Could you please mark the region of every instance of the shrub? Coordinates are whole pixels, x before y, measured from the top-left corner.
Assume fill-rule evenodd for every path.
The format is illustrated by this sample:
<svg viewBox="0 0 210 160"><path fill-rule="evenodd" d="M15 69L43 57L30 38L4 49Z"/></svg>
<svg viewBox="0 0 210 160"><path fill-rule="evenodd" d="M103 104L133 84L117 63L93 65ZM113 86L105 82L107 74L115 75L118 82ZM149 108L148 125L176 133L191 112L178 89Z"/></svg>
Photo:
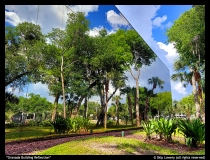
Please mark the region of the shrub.
<svg viewBox="0 0 210 160"><path fill-rule="evenodd" d="M34 120L33 120L26 121L27 125L30 126L38 126L39 124L39 122Z"/></svg>
<svg viewBox="0 0 210 160"><path fill-rule="evenodd" d="M41 121L39 125L40 126L44 127L48 127L52 126L52 124L51 120L43 120L45 121Z"/></svg>
<svg viewBox="0 0 210 160"><path fill-rule="evenodd" d="M180 119L179 121L178 119L178 127L179 129L177 130L181 131L181 134L183 134L186 140L185 141L186 145L190 146L191 147L196 147L200 144L202 144L205 139L205 124L202 123L200 119L188 120L184 120Z"/></svg>
<svg viewBox="0 0 210 160"><path fill-rule="evenodd" d="M112 126L110 125L114 125L115 121L113 120L108 120L107 123L107 125Z"/></svg>
<svg viewBox="0 0 210 160"><path fill-rule="evenodd" d="M79 132L82 127L81 117L76 117L74 118L68 118L67 121L67 132L73 132L74 133Z"/></svg>
<svg viewBox="0 0 210 160"><path fill-rule="evenodd" d="M18 126L18 124L13 122L11 122L6 124L5 123L5 128L13 128Z"/></svg>
<svg viewBox="0 0 210 160"><path fill-rule="evenodd" d="M175 135L177 126L171 118L170 120L161 118L159 121L159 125L161 132L161 134L162 132L164 136L166 141L169 142L173 141L172 140L172 136L173 132Z"/></svg>
<svg viewBox="0 0 210 160"><path fill-rule="evenodd" d="M68 127L67 120L61 116L57 115L59 116L56 116L54 121L51 122L54 128L54 132L57 133L61 134L59 133L65 133L68 129Z"/></svg>
<svg viewBox="0 0 210 160"><path fill-rule="evenodd" d="M146 141L147 139L150 140L151 139L151 135L154 131L154 124L153 126L152 122L148 121L149 122L144 122L142 123L144 130L146 133Z"/></svg>
<svg viewBox="0 0 210 160"><path fill-rule="evenodd" d="M159 119L161 120L157 120L155 119L150 122L154 125L152 126L154 126L153 129L156 134L156 139L158 134L161 140L162 139L162 135L163 133L161 127L161 122L162 118Z"/></svg>

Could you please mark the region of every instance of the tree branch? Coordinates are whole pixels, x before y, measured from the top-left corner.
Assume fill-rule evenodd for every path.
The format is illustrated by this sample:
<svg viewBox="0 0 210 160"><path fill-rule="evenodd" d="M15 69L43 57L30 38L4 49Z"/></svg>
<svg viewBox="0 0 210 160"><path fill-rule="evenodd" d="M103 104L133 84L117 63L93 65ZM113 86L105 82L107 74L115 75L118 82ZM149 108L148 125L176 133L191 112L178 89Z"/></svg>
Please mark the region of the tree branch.
<svg viewBox="0 0 210 160"><path fill-rule="evenodd" d="M133 78L136 79L136 78L133 74L131 69L130 67L130 72Z"/></svg>
<svg viewBox="0 0 210 160"><path fill-rule="evenodd" d="M76 61L74 61L68 65L64 67L63 68L63 69L68 67L77 61L79 61L80 60L76 60Z"/></svg>
<svg viewBox="0 0 210 160"><path fill-rule="evenodd" d="M23 76L27 75L28 74L32 72L25 72L23 73L22 73L16 76L9 80L10 81L5 82L5 88L7 86L16 80L22 77Z"/></svg>
<svg viewBox="0 0 210 160"><path fill-rule="evenodd" d="M107 101L109 101L113 96L116 92L118 88L115 88L115 90L110 96Z"/></svg>

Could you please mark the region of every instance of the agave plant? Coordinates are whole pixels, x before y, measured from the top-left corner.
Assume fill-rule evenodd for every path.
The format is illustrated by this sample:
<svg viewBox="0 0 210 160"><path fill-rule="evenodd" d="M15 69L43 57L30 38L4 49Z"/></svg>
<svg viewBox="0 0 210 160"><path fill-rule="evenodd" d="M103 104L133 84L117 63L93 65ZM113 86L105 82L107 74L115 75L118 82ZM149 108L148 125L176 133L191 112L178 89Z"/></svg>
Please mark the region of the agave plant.
<svg viewBox="0 0 210 160"><path fill-rule="evenodd" d="M184 120L180 119L179 121L178 119L178 129L180 133L184 135L185 139L186 146L187 145L191 147L196 147L200 144L202 144L205 140L205 124L202 123L200 119L196 119L189 121L191 120Z"/></svg>
<svg viewBox="0 0 210 160"><path fill-rule="evenodd" d="M151 139L151 135L154 131L154 125L149 121L145 122L142 123L145 133L146 131L146 139L144 140L150 140Z"/></svg>

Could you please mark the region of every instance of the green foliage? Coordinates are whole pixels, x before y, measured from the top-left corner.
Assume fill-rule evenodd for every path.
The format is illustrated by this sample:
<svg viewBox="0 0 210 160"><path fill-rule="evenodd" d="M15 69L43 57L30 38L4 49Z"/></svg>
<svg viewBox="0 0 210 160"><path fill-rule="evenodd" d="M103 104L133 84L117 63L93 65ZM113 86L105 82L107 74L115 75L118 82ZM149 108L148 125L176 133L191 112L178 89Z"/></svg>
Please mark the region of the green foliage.
<svg viewBox="0 0 210 160"><path fill-rule="evenodd" d="M148 121L147 122L143 122L142 125L144 129L144 130L146 133L146 139L150 140L151 139L151 135L154 131L154 126L152 122Z"/></svg>
<svg viewBox="0 0 210 160"><path fill-rule="evenodd" d="M186 139L186 144L191 147L197 147L198 145L203 143L204 140L205 142L205 124L202 123L201 120L197 119L191 120L192 121L188 120L180 120L182 119L176 121L178 121L178 127L179 129L177 130L182 131L179 133L183 134Z"/></svg>
<svg viewBox="0 0 210 160"><path fill-rule="evenodd" d="M48 101L45 97L42 97L38 94L30 93L27 98L21 96L17 98L19 98L19 103L16 105L12 105L10 108L11 111L15 113L18 111L22 111L26 113L35 113L36 115L36 119L40 119L41 120L48 117L49 118L50 113L52 110L52 103ZM42 115L45 115L45 117L42 117Z"/></svg>
<svg viewBox="0 0 210 160"><path fill-rule="evenodd" d="M45 127L49 127L52 126L51 120L44 120L40 122L39 126Z"/></svg>
<svg viewBox="0 0 210 160"><path fill-rule="evenodd" d="M113 126L115 122L114 120L108 120L107 122L107 126Z"/></svg>
<svg viewBox="0 0 210 160"><path fill-rule="evenodd" d="M53 128L54 126L54 131L57 135L57 133L61 134L59 133L65 133L67 131L68 127L68 125L66 119L65 119L61 116L58 115L54 118L56 119L52 122Z"/></svg>
<svg viewBox="0 0 210 160"><path fill-rule="evenodd" d="M178 110L179 108L179 113L181 112L185 114L189 117L195 113L195 108L194 95L192 94L189 95L184 97L177 103Z"/></svg>
<svg viewBox="0 0 210 160"><path fill-rule="evenodd" d="M159 111L163 111L168 107L172 106L172 97L171 92L159 92L161 93L157 93L157 95L153 97L150 98L150 103L149 103L151 107L158 109Z"/></svg>
<svg viewBox="0 0 210 160"><path fill-rule="evenodd" d="M18 124L13 122L9 122L11 123L6 123L5 126L5 128L13 128L18 126Z"/></svg>
<svg viewBox="0 0 210 160"><path fill-rule="evenodd" d="M173 132L175 135L176 131L177 126L175 122L171 119L168 120L168 119L161 118L159 121L159 128L163 134L167 142L172 142L172 136Z"/></svg>
<svg viewBox="0 0 210 160"><path fill-rule="evenodd" d="M191 85L192 72L191 68L197 70L201 75L201 79L198 79L198 84L200 84L204 90L205 86L205 81L204 83L205 75L205 5L195 5L195 7L193 7L189 10L185 12L176 20L171 28L167 30L166 35L167 33L168 41L174 44L176 49L179 54L179 57L174 64L174 68L177 73L174 74L170 77L175 81L179 79L183 82L184 82L184 86L185 86L190 83Z"/></svg>
<svg viewBox="0 0 210 160"><path fill-rule="evenodd" d="M82 130L86 131L87 132L89 130L90 122L88 118L76 117L74 118L68 118L66 119L67 125L67 132L71 132L76 133L81 131Z"/></svg>
<svg viewBox="0 0 210 160"><path fill-rule="evenodd" d="M26 84L30 82L30 76L31 76L39 75L39 68L42 64L42 57L39 50L40 49L40 45L44 43L43 35L41 31L41 27L32 23L26 22L21 22L23 23L19 23L16 27L5 27L5 87L12 87L13 89L17 89L22 90L22 87L26 85Z"/></svg>
<svg viewBox="0 0 210 160"><path fill-rule="evenodd" d="M158 121L153 119L154 120L152 120L149 122L153 124L153 130L156 134L156 138L157 136L157 134L161 134L161 131L158 124Z"/></svg>

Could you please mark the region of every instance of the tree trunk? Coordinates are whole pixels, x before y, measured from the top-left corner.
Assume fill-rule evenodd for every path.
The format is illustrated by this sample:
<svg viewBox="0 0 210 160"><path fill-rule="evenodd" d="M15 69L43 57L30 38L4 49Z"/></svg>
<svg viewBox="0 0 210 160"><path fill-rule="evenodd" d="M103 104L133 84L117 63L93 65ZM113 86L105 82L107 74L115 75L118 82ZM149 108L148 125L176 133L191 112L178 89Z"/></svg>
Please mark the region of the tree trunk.
<svg viewBox="0 0 210 160"><path fill-rule="evenodd" d="M139 127L140 127L141 121L140 111L139 106L139 82L138 82L140 74L140 68L137 69L137 77L134 76L131 70L131 69L130 67L130 72L133 78L135 79L136 83L136 93L135 100L135 104L136 108L135 106L136 112L136 126Z"/></svg>
<svg viewBox="0 0 210 160"><path fill-rule="evenodd" d="M84 118L87 118L87 98L85 98L84 107Z"/></svg>
<svg viewBox="0 0 210 160"><path fill-rule="evenodd" d="M148 108L149 98L147 96L146 103L144 110L144 120L146 123L147 119L148 113Z"/></svg>
<svg viewBox="0 0 210 160"><path fill-rule="evenodd" d="M140 127L141 121L140 113L139 104L139 86L138 79L136 79L136 126L139 127Z"/></svg>
<svg viewBox="0 0 210 160"><path fill-rule="evenodd" d="M59 95L58 93L55 97L54 104L54 109L52 115L52 120L53 122L56 116L58 104L59 96Z"/></svg>
<svg viewBox="0 0 210 160"><path fill-rule="evenodd" d="M105 114L104 116L105 111L104 113L105 109L105 105L106 107L105 101L104 88L102 87L98 88L100 89L100 93L99 94L101 102L101 111L99 117L98 115L98 120L96 124L96 126L100 126L98 125L103 126L104 126L104 120Z"/></svg>
<svg viewBox="0 0 210 160"><path fill-rule="evenodd" d="M104 113L104 129L108 128L107 127L107 110L108 100L108 96L109 84L109 80L106 80L105 91L105 97L106 95L105 100L106 104L105 102Z"/></svg>
<svg viewBox="0 0 210 160"><path fill-rule="evenodd" d="M60 58L62 59L61 66L61 75L62 85L63 99L63 108L64 114L63 112L63 117L66 118L66 111L65 98L65 89L64 82L63 69L63 56Z"/></svg>
<svg viewBox="0 0 210 160"><path fill-rule="evenodd" d="M74 111L73 109L72 117L74 117L78 115L79 107L80 107L82 102L85 97L86 96L81 96L83 97L79 97L81 98L79 99L77 104L76 105Z"/></svg>
<svg viewBox="0 0 210 160"><path fill-rule="evenodd" d="M118 106L118 102L116 102L116 110L117 120L116 125L119 125L119 115Z"/></svg>
<svg viewBox="0 0 210 160"><path fill-rule="evenodd" d="M193 71L192 82L193 92L194 96L194 100L196 108L196 118L199 119L201 118L200 113L200 105L198 99L198 95L196 87L195 74Z"/></svg>
<svg viewBox="0 0 210 160"><path fill-rule="evenodd" d="M128 102L129 108L129 112L131 119L131 123L133 126L133 119L132 106L131 99L129 95L127 95Z"/></svg>

